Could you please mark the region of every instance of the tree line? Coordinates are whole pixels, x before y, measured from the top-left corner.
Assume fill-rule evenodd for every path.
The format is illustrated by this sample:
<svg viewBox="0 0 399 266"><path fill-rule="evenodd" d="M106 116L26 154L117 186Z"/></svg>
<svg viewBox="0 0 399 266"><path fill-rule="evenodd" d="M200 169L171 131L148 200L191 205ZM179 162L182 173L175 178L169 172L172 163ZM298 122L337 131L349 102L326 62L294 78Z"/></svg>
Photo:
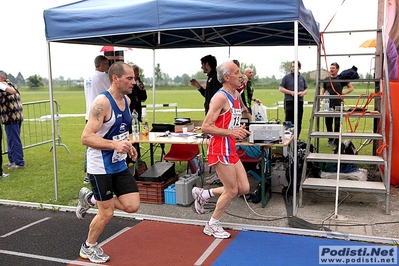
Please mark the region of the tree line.
<svg viewBox="0 0 399 266"><path fill-rule="evenodd" d="M173 85L179 85L188 86L192 78L205 82L207 78L206 74L200 71L190 76L189 74L185 73L180 76L170 77L168 73L162 71L160 63L158 63L155 68L155 84L164 86ZM19 72L15 78L12 74L8 74L8 79L19 86L25 86L31 89L35 89L49 85L48 79L35 74L25 79L21 73ZM279 81L273 74L271 77L259 77L256 67L252 64L240 63L240 70L243 74L246 68L250 68L253 70L254 74L253 82L260 84L268 84L275 83ZM68 87L72 87L76 86L83 87L84 81L83 77L73 80L69 78L65 79L63 75L53 79L53 86ZM284 75L291 72L291 61L285 61L280 64L279 70ZM153 83L153 77L146 77L143 69L140 69L141 75L141 79L150 87ZM301 72L309 84L315 80L311 78L311 72ZM366 78L371 78L371 74L367 73ZM132 61L126 63L133 65ZM360 73L360 78L364 78Z"/></svg>

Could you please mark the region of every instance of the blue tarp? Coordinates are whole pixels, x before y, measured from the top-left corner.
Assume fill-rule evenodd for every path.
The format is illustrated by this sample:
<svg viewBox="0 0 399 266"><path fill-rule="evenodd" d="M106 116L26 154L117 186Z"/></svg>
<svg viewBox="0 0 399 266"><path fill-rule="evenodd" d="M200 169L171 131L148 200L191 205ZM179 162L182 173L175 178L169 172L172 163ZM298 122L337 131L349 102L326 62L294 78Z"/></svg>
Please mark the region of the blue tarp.
<svg viewBox="0 0 399 266"><path fill-rule="evenodd" d="M70 4L44 10L45 32L47 41L81 44L104 45L153 49L168 48L210 47L227 46L294 46L294 22L299 21L299 31L298 35L299 45L319 45L319 29L310 10L306 9L301 0L201 0L119 0L115 1L103 0L84 0Z"/></svg>

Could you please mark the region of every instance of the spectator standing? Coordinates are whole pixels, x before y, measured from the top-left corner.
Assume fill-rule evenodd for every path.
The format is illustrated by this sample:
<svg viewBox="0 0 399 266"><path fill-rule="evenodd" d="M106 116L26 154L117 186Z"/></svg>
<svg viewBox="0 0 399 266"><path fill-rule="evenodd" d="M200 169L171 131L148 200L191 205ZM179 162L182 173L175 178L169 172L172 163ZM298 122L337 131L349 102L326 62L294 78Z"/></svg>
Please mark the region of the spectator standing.
<svg viewBox="0 0 399 266"><path fill-rule="evenodd" d="M248 110L244 103L243 102L241 95L240 98L240 105L242 109L242 118L248 118L250 122L252 120L251 115L248 111ZM246 84L248 80L246 76L244 74L241 80L241 84L239 88L237 90L240 94L243 92L246 86ZM238 67L240 70L240 62L237 60L233 60L233 61Z"/></svg>
<svg viewBox="0 0 399 266"><path fill-rule="evenodd" d="M109 256L105 254L97 242L99 237L107 224L113 216L115 208L132 214L138 210L140 203L139 191L135 180L129 171L126 162L126 157L129 156L134 162L137 157L137 153L129 139L129 128L131 124L131 117L129 109L130 100L126 95L131 92L135 83L133 70L130 65L120 62L116 62L109 68L109 77L111 81L111 87L96 98L92 104L87 123L81 136L82 144L88 146L87 153L87 169L92 191L84 186L79 192L79 200L76 210L77 219L83 219L87 211L97 203L98 211L90 225L88 235L80 250L80 257L87 259L95 263L104 263L109 260Z"/></svg>
<svg viewBox="0 0 399 266"><path fill-rule="evenodd" d="M244 73L241 84L239 88L236 90L240 93L242 93L243 89L244 90L246 86L246 84L248 80L245 74ZM240 69L240 62L237 60L233 60L233 61Z"/></svg>
<svg viewBox="0 0 399 266"><path fill-rule="evenodd" d="M284 101L285 121L289 121L297 127L297 137L299 138L301 132L303 113L304 96L307 94L307 83L305 79L299 72L301 68L301 64L298 60L298 109L297 107L298 113L298 120L296 123L294 120L294 112L295 108L294 103L294 87L295 61L291 61L291 72L284 76L280 84L279 91L284 93Z"/></svg>
<svg viewBox="0 0 399 266"><path fill-rule="evenodd" d="M206 88L204 89L199 83L196 79L194 79L190 80L191 85L197 88L198 90L205 99L204 106L206 115L209 109L209 104L213 96L222 86L222 85L218 80L216 72L217 61L215 57L211 55L208 55L201 58L201 67L203 71L203 72L207 74L207 79Z"/></svg>
<svg viewBox="0 0 399 266"><path fill-rule="evenodd" d="M10 86L6 79L2 78L3 77L7 77L7 75L4 71L0 71L0 79L2 80L0 83L0 93L2 94L4 93L5 95L12 94L16 94L17 92L14 88L13 86ZM11 175L3 172L3 168L2 147L2 142L3 130L0 122L0 179L3 178L7 178ZM4 166L12 166L10 165L12 164L8 163Z"/></svg>
<svg viewBox="0 0 399 266"><path fill-rule="evenodd" d="M135 75L135 79L136 83L133 88L132 93L128 94L129 99L130 98L131 102L129 107L131 113L135 108L138 114L138 119L141 123L142 121L142 102L145 102L147 98L147 95L144 84L140 77L140 70L139 66L135 65L132 66ZM131 133L131 129L130 127L130 131Z"/></svg>
<svg viewBox="0 0 399 266"><path fill-rule="evenodd" d="M249 112L252 116L251 102L253 101L257 103L257 104L261 104L261 101L258 99L254 98L253 93L254 95L254 89L252 84L253 74L253 70L250 68L246 68L244 72L245 77L246 75L247 80L245 89L241 92L242 101L248 110L248 114Z"/></svg>
<svg viewBox="0 0 399 266"><path fill-rule="evenodd" d="M90 105L99 94L107 90L110 86L110 81L107 72L109 68L109 62L107 58L103 55L99 55L95 57L94 62L95 68L94 72L91 77L85 79L84 84L84 88L86 104L86 113L85 118L87 123L89 115ZM83 184L89 184L89 182L86 171L86 155L85 153L84 168L85 175Z"/></svg>
<svg viewBox="0 0 399 266"><path fill-rule="evenodd" d="M17 86L13 84L7 80L7 73L3 71L0 71L0 82L2 83L2 87L0 96L1 118L1 122L5 125L6 139L7 144L8 148L8 162L4 165L10 170L17 170L25 167L25 163L22 143L20 138L20 134L23 117L23 110L22 103L19 92Z"/></svg>
<svg viewBox="0 0 399 266"><path fill-rule="evenodd" d="M338 63L335 62L330 65L330 77L325 78L323 83L323 87L320 94L324 95L325 92L328 91L329 95L345 95L350 93L355 89L350 82L338 82L333 80L338 78L339 67ZM325 121L326 127L328 132L339 132L340 124L340 117L325 117ZM335 106L341 106L341 99L329 99L329 107L335 110ZM334 139L329 137L328 142L328 146L334 146ZM343 90L346 85L348 89ZM334 124L334 130L333 127L333 122Z"/></svg>
<svg viewBox="0 0 399 266"><path fill-rule="evenodd" d="M243 195L249 192L250 187L245 169L236 152L236 139L244 139L250 132L245 129L245 125L240 125L241 111L238 89L241 84L242 75L237 65L232 61L228 61L217 67L217 76L219 80L223 85L222 89L217 92L212 99L209 111L206 116L202 125L202 131L207 134L211 135L210 142L208 148L208 164L215 167L218 176L224 186L206 190L194 186L192 190L196 212L200 214L204 213L204 204L213 196L220 195L216 203L216 207L210 220L206 224L203 232L207 235L213 236L217 238L229 238L230 234L223 229L219 222L219 220L232 200L238 195Z"/></svg>
<svg viewBox="0 0 399 266"><path fill-rule="evenodd" d="M107 58L103 55L98 55L94 60L95 70L91 77L85 79L84 84L84 88L86 103L86 113L85 118L87 123L89 115L90 105L99 94L106 90L110 87L110 83L109 78L107 72L109 68L109 63Z"/></svg>
<svg viewBox="0 0 399 266"><path fill-rule="evenodd" d="M130 103L129 110L130 108L130 113L132 113L134 109L135 109L138 114L138 119L141 123L142 121L142 102L145 102L147 98L147 95L144 84L140 77L140 70L139 66L135 65L132 66L135 75L135 79L136 83L133 88L132 93L131 93L127 95L130 99ZM134 146L138 154L138 158L142 157L141 156L140 149L140 144L138 143L134 143ZM131 126L129 129L129 133L132 133L132 129ZM128 157L128 159L128 165L130 162Z"/></svg>

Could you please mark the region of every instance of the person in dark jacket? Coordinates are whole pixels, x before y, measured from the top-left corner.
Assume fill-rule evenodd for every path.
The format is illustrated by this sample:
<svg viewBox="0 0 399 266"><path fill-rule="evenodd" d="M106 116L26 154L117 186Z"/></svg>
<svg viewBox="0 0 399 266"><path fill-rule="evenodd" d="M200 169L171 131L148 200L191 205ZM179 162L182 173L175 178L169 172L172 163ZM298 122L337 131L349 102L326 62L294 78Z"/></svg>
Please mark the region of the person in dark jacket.
<svg viewBox="0 0 399 266"><path fill-rule="evenodd" d="M4 71L0 71L0 83L7 83L8 88L4 90L1 90L0 97L0 109L1 121L5 126L7 144L8 150L8 156L9 162L4 165L10 170L17 170L25 167L25 162L24 157L23 148L20 136L21 131L21 126L23 119L23 110L22 103L19 92L16 85L13 84L7 80L7 75ZM12 87L15 93L11 93L7 91Z"/></svg>
<svg viewBox="0 0 399 266"><path fill-rule="evenodd" d="M196 79L194 79L190 80L191 85L197 88L198 90L205 99L204 106L206 115L209 109L209 105L210 101L213 96L222 86L222 84L218 81L216 71L217 61L215 57L211 55L208 55L201 58L201 67L204 73L206 73L208 78L207 79L206 88L204 89L199 83Z"/></svg>
<svg viewBox="0 0 399 266"><path fill-rule="evenodd" d="M133 88L132 93L126 95L130 98L131 102L129 106L130 112L131 113L132 113L134 109L135 109L138 114L138 119L141 123L142 121L142 102L145 102L147 99L147 95L144 84L140 77L140 69L138 65L134 65L132 66L135 76L134 80L135 78L136 83ZM141 155L140 150L140 144L138 143L134 143L134 146L138 154L139 159ZM130 158L127 158L127 164L131 163L131 162ZM130 135L132 133L132 129L130 126L129 131Z"/></svg>
<svg viewBox="0 0 399 266"><path fill-rule="evenodd" d="M145 102L147 99L147 95L144 84L140 77L140 70L139 66L135 65L132 66L135 75L135 79L136 83L133 88L132 93L126 95L130 98L131 102L129 107L130 111L131 114L134 108L137 112L138 114L138 119L141 123L142 121L142 102Z"/></svg>
<svg viewBox="0 0 399 266"><path fill-rule="evenodd" d="M249 114L252 115L252 111L251 104L252 101L259 105L262 103L261 100L254 97L254 88L252 84L252 82L254 75L253 69L247 67L244 71L244 75L246 78L246 85L244 89L241 94L242 103L244 104L247 109Z"/></svg>

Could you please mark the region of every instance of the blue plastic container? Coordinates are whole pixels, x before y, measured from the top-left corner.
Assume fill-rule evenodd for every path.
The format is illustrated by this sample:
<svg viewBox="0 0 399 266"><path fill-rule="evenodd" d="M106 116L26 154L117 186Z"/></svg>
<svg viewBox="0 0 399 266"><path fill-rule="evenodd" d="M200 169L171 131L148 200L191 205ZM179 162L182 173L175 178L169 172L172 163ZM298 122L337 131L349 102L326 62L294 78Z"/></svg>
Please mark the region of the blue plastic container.
<svg viewBox="0 0 399 266"><path fill-rule="evenodd" d="M173 184L164 189L164 200L165 204L176 205L176 195L175 184Z"/></svg>

